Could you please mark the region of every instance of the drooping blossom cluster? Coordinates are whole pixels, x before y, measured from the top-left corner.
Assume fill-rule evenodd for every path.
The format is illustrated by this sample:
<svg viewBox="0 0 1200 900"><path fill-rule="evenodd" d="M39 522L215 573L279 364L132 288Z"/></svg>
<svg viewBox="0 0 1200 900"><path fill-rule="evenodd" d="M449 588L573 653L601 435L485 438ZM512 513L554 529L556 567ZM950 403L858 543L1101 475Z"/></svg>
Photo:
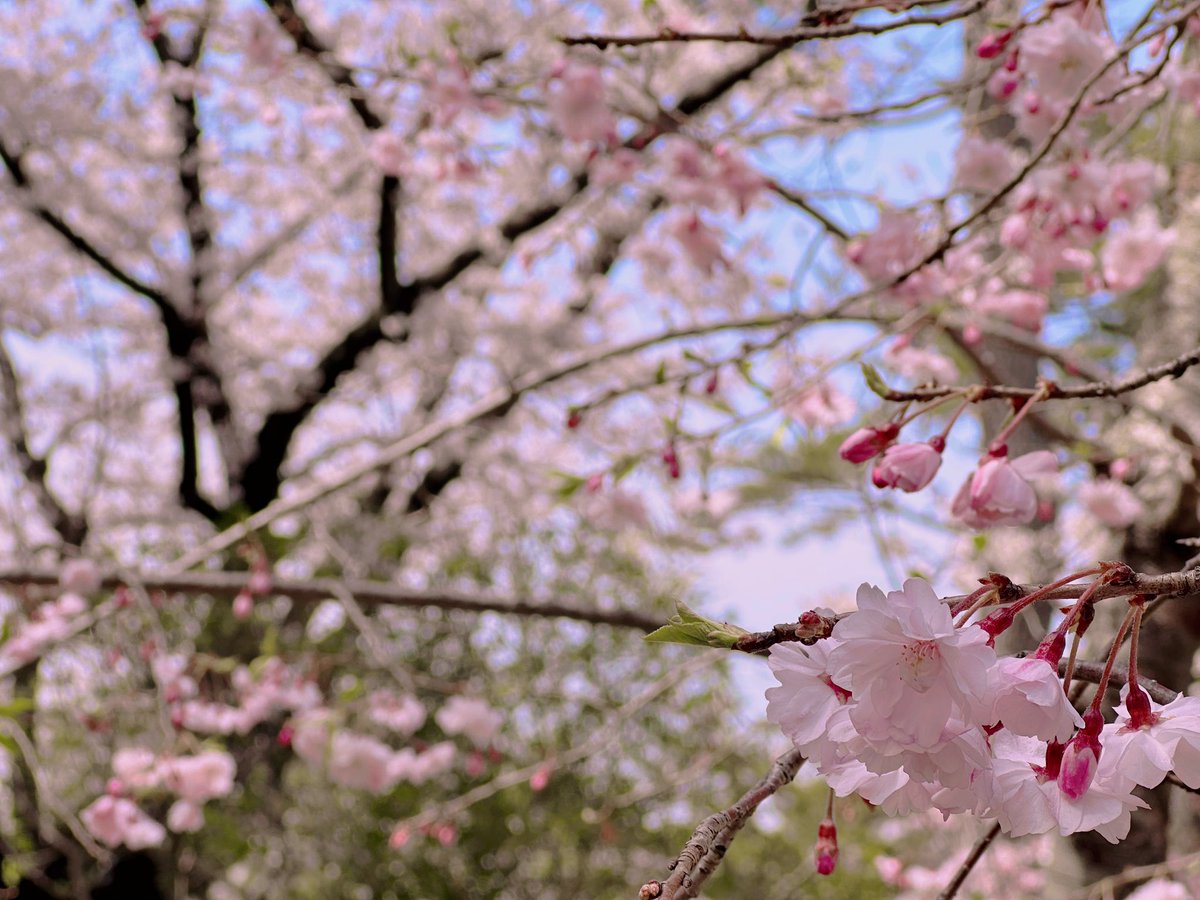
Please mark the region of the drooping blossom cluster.
<svg viewBox="0 0 1200 900"><path fill-rule="evenodd" d="M1145 805L1133 792L1137 786L1154 787L1173 771L1189 786L1200 782L1200 699L1181 697L1164 706L1153 702L1136 683L1135 661L1114 723L1103 724L1097 698L1082 718L1069 702L1056 669L1064 647L1066 624L1047 638L1033 655L1023 658L997 656L992 639L1013 620L1007 609L973 624L955 623L950 607L921 579L909 579L901 590L887 594L868 584L858 590L857 609L837 622L830 637L809 647L786 643L770 648L770 665L779 685L767 691L768 717L792 739L839 797L854 793L893 816L934 809L946 816L961 812L997 822L1009 836L1095 831L1113 843L1127 836L1132 811Z"/></svg>

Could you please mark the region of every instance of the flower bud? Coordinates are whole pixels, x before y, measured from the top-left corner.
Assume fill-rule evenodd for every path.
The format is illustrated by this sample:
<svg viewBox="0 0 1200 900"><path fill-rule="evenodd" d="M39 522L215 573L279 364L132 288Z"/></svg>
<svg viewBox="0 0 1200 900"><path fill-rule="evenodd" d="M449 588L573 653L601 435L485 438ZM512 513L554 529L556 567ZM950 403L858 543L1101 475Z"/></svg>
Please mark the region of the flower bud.
<svg viewBox="0 0 1200 900"><path fill-rule="evenodd" d="M892 442L900 430L894 423L878 428L862 428L857 430L846 439L839 448L839 455L845 460L856 464L864 462L883 452Z"/></svg>
<svg viewBox="0 0 1200 900"><path fill-rule="evenodd" d="M1084 728L1069 742L1064 750L1057 782L1060 789L1070 799L1077 800L1086 792L1095 776L1102 748L1099 739L1099 734L1103 723L1100 713L1094 709L1090 709L1086 715Z"/></svg>
<svg viewBox="0 0 1200 900"><path fill-rule="evenodd" d="M815 847L815 860L818 873L822 875L829 875L833 873L836 867L839 853L837 838L836 827L832 819L826 818L819 824L817 841Z"/></svg>
<svg viewBox="0 0 1200 900"><path fill-rule="evenodd" d="M880 462L873 470L872 481L878 488L893 487L909 493L921 490L931 482L939 469L942 459L941 453L929 443L911 443L892 446L885 451Z"/></svg>

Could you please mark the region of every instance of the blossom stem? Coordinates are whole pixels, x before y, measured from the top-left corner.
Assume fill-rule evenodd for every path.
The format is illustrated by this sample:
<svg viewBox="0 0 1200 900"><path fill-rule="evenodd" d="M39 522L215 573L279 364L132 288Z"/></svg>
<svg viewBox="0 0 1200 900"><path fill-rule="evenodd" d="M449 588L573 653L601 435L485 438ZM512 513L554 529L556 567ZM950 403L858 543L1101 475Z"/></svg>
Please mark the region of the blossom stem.
<svg viewBox="0 0 1200 900"><path fill-rule="evenodd" d="M1099 712L1103 697L1107 689L1107 685L1116 660L1124 641L1125 634L1138 617L1140 606L1136 605L1130 608L1123 619L1116 635L1113 640L1103 673L1097 685L1096 692L1091 703L1091 710ZM1069 669L1066 676L1070 676Z"/></svg>
<svg viewBox="0 0 1200 900"><path fill-rule="evenodd" d="M952 414L943 431L939 435L944 442L947 439L951 430L962 413L972 405L974 401L973 392L968 392L963 401L959 406Z"/></svg>
<svg viewBox="0 0 1200 900"><path fill-rule="evenodd" d="M982 588L971 595L971 597L977 597L971 605L964 610L955 623L956 628L961 627L966 624L975 613L995 600L998 594L994 586L989 585Z"/></svg>
<svg viewBox="0 0 1200 900"><path fill-rule="evenodd" d="M922 406L905 416L897 422L893 423L899 428L904 426L914 420L953 399L968 390L964 388L958 392L944 396ZM953 414L950 425L955 421L962 412L961 408ZM963 406L969 405L969 402Z"/></svg>
<svg viewBox="0 0 1200 900"><path fill-rule="evenodd" d="M1085 577L1100 574L1102 570L1098 567L1093 568L1073 573L1044 586L1022 598L1009 608L1014 615L1058 588ZM1100 581L1091 584L1080 600L1091 596Z"/></svg>
<svg viewBox="0 0 1200 900"><path fill-rule="evenodd" d="M1007 439L1030 411L1037 402L1046 398L1048 394L1047 386L1042 383L1031 397L1026 401L989 445L988 451L990 455L999 456L1005 455L1006 451L1005 443Z"/></svg>

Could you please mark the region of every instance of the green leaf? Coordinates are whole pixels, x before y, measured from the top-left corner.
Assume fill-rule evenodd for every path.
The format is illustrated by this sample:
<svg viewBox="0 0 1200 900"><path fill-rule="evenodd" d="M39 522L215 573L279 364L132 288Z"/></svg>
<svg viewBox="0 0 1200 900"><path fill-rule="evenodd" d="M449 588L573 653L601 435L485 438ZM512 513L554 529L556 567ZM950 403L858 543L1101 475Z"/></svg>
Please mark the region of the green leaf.
<svg viewBox="0 0 1200 900"><path fill-rule="evenodd" d="M662 360L659 364L656 370L655 377L655 382L660 385L666 383L666 375L667 371L666 366L666 361Z"/></svg>
<svg viewBox="0 0 1200 900"><path fill-rule="evenodd" d="M0 717L9 718L15 718L34 709L36 705L32 698L24 697L17 697L7 703L0 706Z"/></svg>
<svg viewBox="0 0 1200 900"><path fill-rule="evenodd" d="M587 479L570 473L559 471L554 473L561 481L555 489L555 495L561 500L568 500L582 487L586 484Z"/></svg>
<svg viewBox="0 0 1200 900"><path fill-rule="evenodd" d="M861 361L860 366L868 388L879 397L887 399L891 393L891 390L875 368L871 365Z"/></svg>
<svg viewBox="0 0 1200 900"><path fill-rule="evenodd" d="M656 643L674 643L731 649L739 638L749 632L729 623L720 623L706 618L696 613L682 601L676 600L677 614L668 619L668 624L645 636L644 641Z"/></svg>

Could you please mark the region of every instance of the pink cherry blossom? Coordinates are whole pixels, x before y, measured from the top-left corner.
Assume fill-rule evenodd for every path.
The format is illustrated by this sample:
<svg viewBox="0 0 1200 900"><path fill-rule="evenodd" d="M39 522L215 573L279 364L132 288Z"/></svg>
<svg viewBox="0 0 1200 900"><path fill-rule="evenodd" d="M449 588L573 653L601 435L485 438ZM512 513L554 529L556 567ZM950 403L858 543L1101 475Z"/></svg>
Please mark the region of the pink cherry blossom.
<svg viewBox="0 0 1200 900"><path fill-rule="evenodd" d="M872 482L878 488L893 487L905 492L919 492L932 481L941 465L942 457L940 450L930 442L924 443L897 444L888 448L872 472Z"/></svg>
<svg viewBox="0 0 1200 900"><path fill-rule="evenodd" d="M396 695L388 691L374 691L368 698L368 714L373 722L405 736L412 734L421 728L425 721L427 713L423 705L414 697L407 695Z"/></svg>
<svg viewBox="0 0 1200 900"><path fill-rule="evenodd" d="M1051 475L1057 471L1057 461L1050 451L1036 451L1010 461L1005 457L988 456L959 490L952 503L952 513L971 527L984 528L1000 525L1023 525L1032 521L1037 511L1037 496L1029 479Z"/></svg>
<svg viewBox="0 0 1200 900"><path fill-rule="evenodd" d="M680 244L692 266L710 275L718 264L725 265L726 263L718 233L708 225L696 214L676 216L668 227L668 232Z"/></svg>
<svg viewBox="0 0 1200 900"><path fill-rule="evenodd" d="M913 346L909 340L903 338L892 342L884 351L883 359L891 369L918 384L954 384L958 377L958 371L954 363L936 350Z"/></svg>
<svg viewBox="0 0 1200 900"><path fill-rule="evenodd" d="M1107 478L1098 478L1081 486L1077 496L1089 514L1105 525L1115 529L1124 529L1136 521L1145 513L1145 507L1129 487L1119 481Z"/></svg>
<svg viewBox="0 0 1200 900"><path fill-rule="evenodd" d="M840 643L829 653L829 675L835 683L853 692L856 702L849 716L860 731L865 727L915 748L934 748L942 742L944 729L956 709L969 723L986 714L988 671L996 661L986 633L975 625L955 629L948 607L940 601L930 585L921 579L908 579L901 590L884 595L878 588L863 584L857 592L857 611L837 622L832 634Z"/></svg>
<svg viewBox="0 0 1200 900"><path fill-rule="evenodd" d="M783 408L786 413L812 430L835 428L845 423L853 416L855 409L854 401L837 387L827 381L823 381L785 399ZM786 387L781 389L786 393Z"/></svg>
<svg viewBox="0 0 1200 900"><path fill-rule="evenodd" d="M161 781L163 773L156 755L146 748L133 747L120 749L113 755L112 767L115 778L127 789L140 789L154 787Z"/></svg>
<svg viewBox="0 0 1200 900"><path fill-rule="evenodd" d="M368 155L372 162L383 174L397 177L404 176L408 159L408 152L401 137L389 131L378 131L371 135L368 150Z"/></svg>
<svg viewBox="0 0 1200 900"><path fill-rule="evenodd" d="M954 186L958 189L988 195L1000 189L1016 171L1017 165L1016 155L1008 142L997 140L989 140L969 134L961 140L955 156L955 171Z"/></svg>
<svg viewBox="0 0 1200 900"><path fill-rule="evenodd" d="M1126 684L1121 691L1122 704L1116 708L1117 717L1114 723L1105 727L1104 740L1106 751L1114 756L1114 764L1128 777L1143 787L1154 788L1172 771L1189 787L1200 788L1200 698L1181 695L1164 706L1148 698L1150 713L1147 722L1135 727L1125 703L1130 690Z"/></svg>
<svg viewBox="0 0 1200 900"><path fill-rule="evenodd" d="M84 595L95 593L101 587L101 573L96 563L90 559L80 558L66 561L62 566L59 575L59 582L64 591L75 594Z"/></svg>
<svg viewBox="0 0 1200 900"><path fill-rule="evenodd" d="M388 746L372 737L343 730L334 733L330 745L328 764L329 778L336 783L354 789L365 790L378 795L390 790L396 781L391 763L393 752Z"/></svg>
<svg viewBox="0 0 1200 900"><path fill-rule="evenodd" d="M1084 721L1068 700L1056 671L1046 660L1034 657L1022 658L1002 657L989 673L989 693L993 702L991 718L1015 734L1065 742Z"/></svg>
<svg viewBox="0 0 1200 900"><path fill-rule="evenodd" d="M182 799L197 804L202 804L207 800L228 795L232 791L236 772L236 764L231 755L223 751L206 751L193 756L177 757L163 761L163 784Z"/></svg>
<svg viewBox="0 0 1200 900"><path fill-rule="evenodd" d="M1066 796L1073 800L1078 800L1089 788L1096 774L1103 748L1099 739L1102 722L1098 711L1090 709L1085 718L1085 727L1076 734L1067 745L1063 753L1058 778L1058 786Z"/></svg>
<svg viewBox="0 0 1200 900"><path fill-rule="evenodd" d="M1084 27L1075 17L1063 12L1058 12L1045 22L1025 30L1020 37L1020 70L1036 79L1039 92L1058 101L1071 101L1089 78L1102 66L1112 44L1099 34Z"/></svg>
<svg viewBox="0 0 1200 900"><path fill-rule="evenodd" d="M446 735L464 735L477 746L483 746L489 743L498 731L503 721L503 715L498 711L493 709L482 699L456 695L449 698L445 704L435 713L435 721Z"/></svg>
<svg viewBox="0 0 1200 900"><path fill-rule="evenodd" d="M205 821L203 811L200 805L186 800L178 800L169 809L167 815L167 827L174 833L189 833L196 832L202 829Z"/></svg>
<svg viewBox="0 0 1200 900"><path fill-rule="evenodd" d="M109 847L116 847L122 844L132 850L144 849L160 845L166 837L166 829L148 816L130 799L104 794L80 812L80 820L92 835L99 841Z"/></svg>
<svg viewBox="0 0 1200 900"><path fill-rule="evenodd" d="M615 136L615 120L608 106L603 74L598 67L568 62L562 68L550 97L550 112L555 126L563 136L572 141L605 143Z"/></svg>
<svg viewBox="0 0 1200 900"><path fill-rule="evenodd" d="M769 666L779 685L766 690L767 719L778 726L800 748L826 738L830 718L849 698L849 693L834 684L828 673L828 655L838 643L831 638L806 647L790 643L777 644L770 649Z"/></svg>
<svg viewBox="0 0 1200 900"><path fill-rule="evenodd" d="M1115 292L1131 290L1141 285L1152 270L1158 266L1174 242L1175 234L1173 229L1164 229L1159 226L1154 214L1147 212L1136 219L1129 227L1114 231L1109 237L1101 253L1101 265L1106 285Z"/></svg>
<svg viewBox="0 0 1200 900"><path fill-rule="evenodd" d="M972 304L972 310L1004 320L1018 327L1035 333L1041 330L1043 319L1049 307L1049 302L1045 295L1037 292L1019 289L984 290Z"/></svg>

